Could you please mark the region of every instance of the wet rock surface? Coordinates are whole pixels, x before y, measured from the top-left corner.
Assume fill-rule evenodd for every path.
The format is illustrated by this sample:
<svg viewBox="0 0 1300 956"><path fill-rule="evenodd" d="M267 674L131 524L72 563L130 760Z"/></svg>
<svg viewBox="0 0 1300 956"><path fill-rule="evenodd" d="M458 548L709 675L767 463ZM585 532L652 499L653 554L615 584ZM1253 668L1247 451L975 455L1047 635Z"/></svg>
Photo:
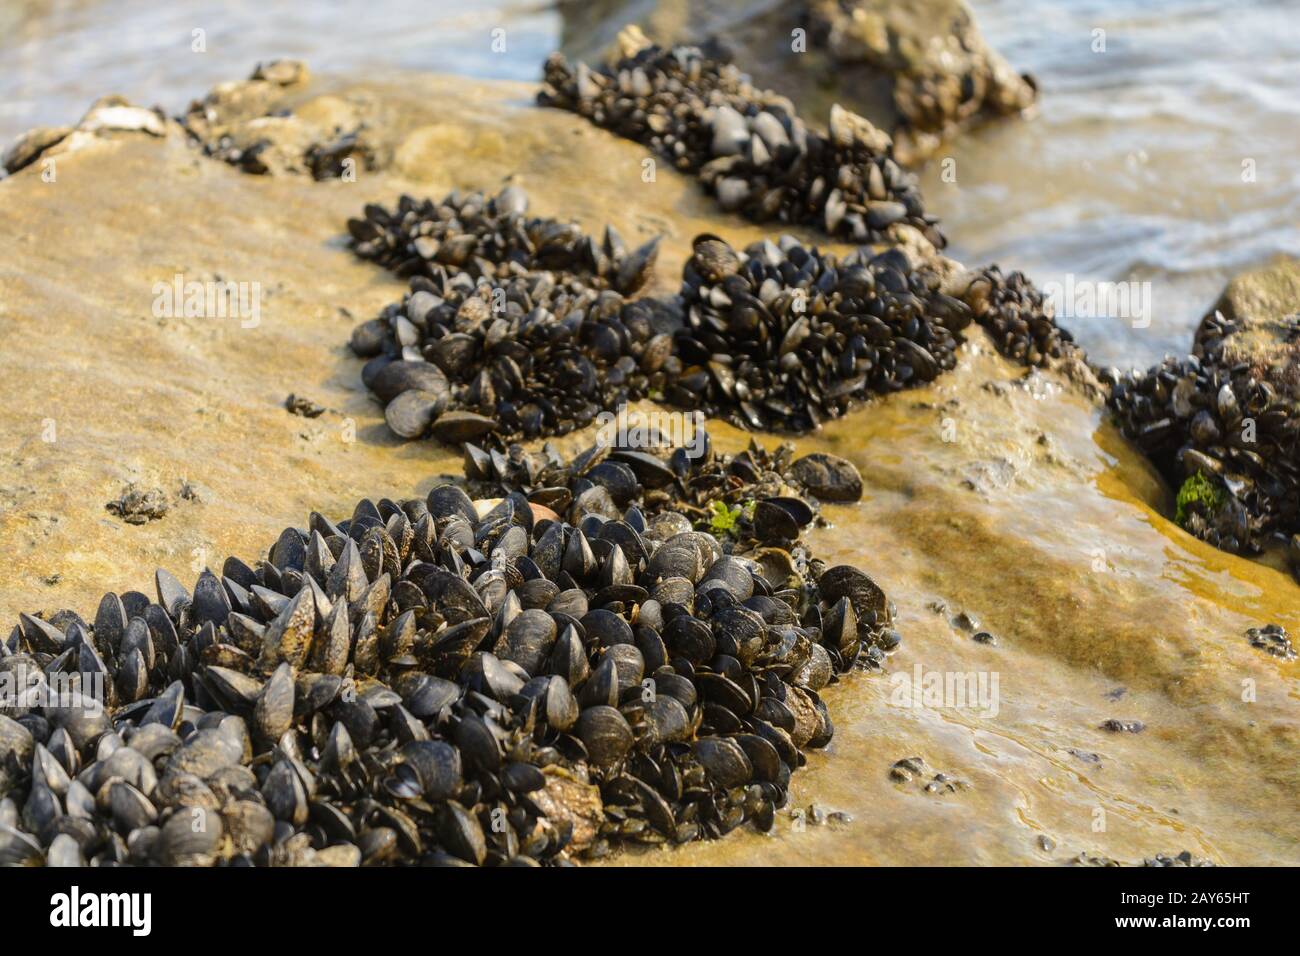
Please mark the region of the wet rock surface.
<svg viewBox="0 0 1300 956"><path fill-rule="evenodd" d="M840 807L854 819L839 826L795 828L782 812L769 835L742 826L725 840L692 842L667 853L624 852L613 863L1053 863L1084 851L1133 863L1177 850L1220 863L1295 863L1293 664L1251 648L1243 632L1267 620L1295 632L1294 585L1277 569L1212 549L1169 523L1160 480L1101 417L1073 379L1052 368L1026 375L973 326L950 374L829 422L798 449L850 459L862 474L861 502L823 507L831 526L805 528L805 540L830 564L865 565L898 605L894 627L908 634L881 674L849 673L820 693L836 720L834 755L811 750L790 788L791 806ZM662 234L659 271L648 294L672 294L694 236L711 231L741 250L765 232L717 214L692 182L663 169L653 187L639 180L644 151L571 116L528 106L535 89L406 76L357 82L317 78L307 89L287 88L285 108L302 108L318 97L369 97L383 105L393 164L354 183L246 176L199 156L181 137L99 136L61 161L57 189L27 168L1 185L13 234L0 239L10 270L0 277L0 321L17 330L0 359L13 400L0 407L0 428L20 441L0 459L0 542L8 562L0 597L11 621L21 609L46 608L45 621L72 621L60 608L95 608L108 581L149 593L159 564L192 580L195 549L254 558L295 513L348 514L358 498L384 488L397 500L426 493L461 466L433 442L397 445L358 379L360 363L341 347L354 321L401 297L403 285L347 251L341 225L364 203L477 189L521 175L540 213L574 217L593 235L611 222L634 246ZM151 286L180 272L262 280L266 292L260 327L150 315ZM1002 683L997 713L901 708L891 700L896 674L986 672L994 655ZM129 478L170 489L186 478L207 488L202 502L132 529L102 510ZM927 800L892 783L880 755L917 754L973 783L967 792ZM594 838L592 785L544 771L551 810ZM963 639L928 604L978 609L981 626L1001 638L997 651ZM313 422L285 414L281 403L292 388L337 411ZM48 384L71 355L84 355L79 373L53 394ZM1142 734L1108 734L1097 725L1106 717L1145 722ZM714 442L738 453L749 438L718 424ZM1102 834L1091 828L1098 805L1122 818ZM118 791L123 820L141 808L129 790ZM1040 831L1064 848L1054 859L1036 848ZM158 435L185 432L183 461ZM267 817L241 804L254 835ZM1106 696L1117 685L1129 688L1121 707ZM1254 702L1240 699L1245 678L1259 690ZM999 476L971 489L966 477ZM41 440L48 419L58 439Z"/></svg>

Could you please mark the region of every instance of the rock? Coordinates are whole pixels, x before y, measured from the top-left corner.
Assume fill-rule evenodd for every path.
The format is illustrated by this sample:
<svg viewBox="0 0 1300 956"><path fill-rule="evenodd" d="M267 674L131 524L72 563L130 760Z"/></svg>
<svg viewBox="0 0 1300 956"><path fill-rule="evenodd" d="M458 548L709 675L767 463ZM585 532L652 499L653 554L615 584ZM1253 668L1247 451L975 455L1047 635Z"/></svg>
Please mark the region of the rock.
<svg viewBox="0 0 1300 956"><path fill-rule="evenodd" d="M863 489L861 477L856 467L847 460L828 453L815 452L796 460L791 467L791 476L800 483L814 496L824 501L842 502L857 501L861 499Z"/></svg>
<svg viewBox="0 0 1300 956"><path fill-rule="evenodd" d="M8 148L0 160L0 164L8 174L13 174L34 162L43 152L61 141L72 132L72 127L37 127L23 134Z"/></svg>
<svg viewBox="0 0 1300 956"><path fill-rule="evenodd" d="M810 0L806 3L764 4L733 0L685 4L671 0L594 4L569 1L558 4L565 23L563 53L579 61L631 56L650 44L696 43L727 54L760 85L783 91L808 115L826 116L833 103L840 102L895 141L894 157L906 165L918 164L933 153L946 138L982 120L1020 112L1035 103L1036 86L1030 77L1018 75L1005 59L986 45L965 0ZM796 36L803 36L803 49L796 49Z"/></svg>
<svg viewBox="0 0 1300 956"><path fill-rule="evenodd" d="M1222 347L1221 363L1228 367L1246 362L1262 377L1294 397L1300 394L1300 348L1294 341L1296 328L1300 325L1300 258L1278 257L1265 266L1240 274L1232 279L1197 329L1192 353L1203 358Z"/></svg>
<svg viewBox="0 0 1300 956"><path fill-rule="evenodd" d="M892 130L902 162L914 162L932 154L944 137L949 136L977 118L1017 113L1030 107L1036 99L1036 85L1030 77L1016 74L1006 60L987 46L977 28L966 0L925 0L907 3L887 0L809 0L808 9L813 39L823 45L838 64L865 64L893 78L892 101L900 120Z"/></svg>
<svg viewBox="0 0 1300 956"><path fill-rule="evenodd" d="M666 165L635 204L627 202L627 170L638 170L646 150L565 113L530 106L531 85L478 83L412 74L397 81L318 78L274 91L301 114L318 98L377 104L372 134L393 148L393 166L341 189L323 187L304 176L253 180L197 155L181 136L121 135L102 153L69 155L55 190L30 173L0 183L9 235L0 238L0 322L13 332L0 360L8 401L0 406L0 434L17 438L0 464L0 551L6 555L0 609L10 622L21 608L95 607L107 584L153 593L150 574L161 561L180 574L201 545L215 568L227 554L257 554L308 501L335 522L348 516L359 489L375 482L403 496L460 467L460 452L428 441L393 449L379 406L355 382L360 361L339 350L352 322L337 321L340 305L363 319L400 295L403 284L355 257L338 238L362 203L491 187L518 175L538 209L593 225L612 221L625 237L664 232L659 293L674 291L693 236L711 231L739 249L777 231L717 215L716 203ZM1294 666L1249 645L1243 633L1267 620L1296 633L1295 585L1283 570L1209 550L1162 520L1160 478L1063 375L1050 368L1027 379L982 329L972 328L958 366L931 385L883 398L799 441L800 452L834 451L856 464L870 493L812 533L841 560L878 565L909 642L942 655L925 663L955 673L988 671L991 649L953 635L945 617L923 611L927 600L976 609L1035 679L1014 684L1014 705L971 723L918 707L900 721L890 679L910 675L912 662L821 690L836 717L835 753L816 758L815 795L864 821L849 838L818 841L818 863L902 865L1044 862L1018 815L1030 793L1036 818L1064 846L1135 862L1187 838L1170 828L1190 818L1220 863L1297 865L1300 834L1292 797L1300 786L1300 724L1288 686ZM268 291L263 324L252 330L211 320L153 319L139 292L178 269L260 280ZM639 865L807 863L810 839L737 836L631 857ZM183 475L212 489L209 506L175 508L161 524L128 530L101 503L136 474L173 489ZM1158 732L1107 736L1103 771L1060 748L1095 729L1099 688L1121 684L1161 718ZM328 436L306 449L279 402L291 387L338 412L318 421ZM1089 831L1099 772L1113 798L1134 809L1122 827ZM971 494L959 477L1001 461L1011 477L992 497ZM940 768L958 768L977 788L927 800L919 790ZM889 756L917 753L934 763L905 787L889 780ZM176 770L227 772L222 755L189 753ZM588 787L587 802L575 834L594 839L602 817ZM77 371L52 388L50 356L80 355ZM143 261L140 243L165 234L167 262ZM739 453L750 436L720 424L714 440ZM1247 676L1259 684L1257 701L1233 708ZM44 416L57 423L58 442L39 441ZM1169 815L1171 779L1179 781L1178 818ZM883 807L893 807L887 828L871 827ZM557 165L556 143L573 144ZM228 843L237 827L223 811ZM183 446L157 438L180 433Z"/></svg>
<svg viewBox="0 0 1300 956"><path fill-rule="evenodd" d="M0 163L5 171L11 174L33 163L43 155L64 155L94 143L107 134L123 132L143 132L156 137L166 136L169 122L160 111L133 105L123 97L113 95L100 98L94 103L75 127L42 127L31 130L19 137L5 153Z"/></svg>
<svg viewBox="0 0 1300 956"><path fill-rule="evenodd" d="M282 86L287 86L307 82L311 76L306 64L298 60L275 60L264 64L259 62L251 76L251 80L262 80Z"/></svg>
<svg viewBox="0 0 1300 956"><path fill-rule="evenodd" d="M202 100L193 101L181 121L187 132L211 155L251 173L279 175L308 174L317 179L336 178L348 172L372 171L387 163L390 154L375 143L363 124L361 102L328 95L305 98L311 74L304 62L293 60L279 60L257 66L248 80L218 85Z"/></svg>
<svg viewBox="0 0 1300 956"><path fill-rule="evenodd" d="M78 125L79 130L92 133L109 132L145 132L155 136L163 136L166 132L165 120L155 111L132 105L120 97L109 97L99 101L90 108Z"/></svg>
<svg viewBox="0 0 1300 956"><path fill-rule="evenodd" d="M1110 374L1113 383L1110 405L1119 417L1126 435L1142 449L1177 492L1174 518L1183 529L1224 550L1242 554L1260 554L1277 535L1285 541L1300 532L1300 479L1293 465L1300 450L1300 354L1300 260L1283 258L1234 278L1198 328L1191 355L1184 359L1168 358L1145 373ZM1293 570L1300 580L1300 562L1292 556Z"/></svg>
<svg viewBox="0 0 1300 956"><path fill-rule="evenodd" d="M598 788L575 777L561 768L548 768L544 771L546 783L542 790L532 793L528 796L555 830L572 827L570 845L574 851L580 851L591 845L604 818L603 806Z"/></svg>

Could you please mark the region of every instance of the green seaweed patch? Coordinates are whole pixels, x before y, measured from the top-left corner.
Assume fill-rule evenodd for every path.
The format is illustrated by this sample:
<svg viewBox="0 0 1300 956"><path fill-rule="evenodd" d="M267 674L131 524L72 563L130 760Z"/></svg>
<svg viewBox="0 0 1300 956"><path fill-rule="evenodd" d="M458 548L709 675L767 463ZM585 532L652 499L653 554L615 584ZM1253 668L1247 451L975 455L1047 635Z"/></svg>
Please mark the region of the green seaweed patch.
<svg viewBox="0 0 1300 956"><path fill-rule="evenodd" d="M739 506L731 506L721 501L712 501L710 505L709 529L717 537L725 535L734 535L743 512Z"/></svg>
<svg viewBox="0 0 1300 956"><path fill-rule="evenodd" d="M1198 510L1212 516L1223 506L1225 499L1224 491L1216 482L1207 477L1203 472L1198 471L1185 480L1177 495L1175 521L1180 527L1184 527L1194 505L1200 506Z"/></svg>
<svg viewBox="0 0 1300 956"><path fill-rule="evenodd" d="M739 535L739 525L742 519L751 517L756 501L747 499L742 505L730 505L722 501L715 500L709 503L709 509L710 515L707 522L700 522L716 537L727 535L735 537Z"/></svg>

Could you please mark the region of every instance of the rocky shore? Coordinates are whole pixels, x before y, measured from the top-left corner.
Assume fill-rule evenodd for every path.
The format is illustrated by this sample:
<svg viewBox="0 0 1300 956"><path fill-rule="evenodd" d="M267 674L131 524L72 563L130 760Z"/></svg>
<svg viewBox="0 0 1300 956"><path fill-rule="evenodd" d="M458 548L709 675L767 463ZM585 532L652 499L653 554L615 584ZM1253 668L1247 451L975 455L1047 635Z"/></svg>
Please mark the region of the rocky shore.
<svg viewBox="0 0 1300 956"><path fill-rule="evenodd" d="M643 179L645 147L531 102L535 89L418 77L354 82L274 64L198 103L181 122L104 100L72 131L35 135L5 160L17 173L3 185L15 225L0 314L15 334L43 339L2 359L16 398L0 414L7 433L30 436L2 463L0 537L12 563L0 597L19 622L0 667L25 654L44 669L110 673L121 704L112 733L30 706L4 715L6 859L296 863L549 861L629 843L687 842L669 855L626 852L615 861L1078 862L1177 860L1293 863L1296 718L1288 703L1289 662L1264 625L1300 626L1285 576L1202 545L1163 520L1160 482L1104 420L1100 387L1023 277L951 263L924 234L931 221L880 223L866 252L824 242L829 199L782 237L728 214L673 168ZM573 312L573 326L605 389L596 409L624 397L702 409L751 427L822 428L776 460L723 424L704 463L574 455L591 446L586 414L547 420L564 379L506 411L509 365L480 365L476 354ZM264 299L257 323L157 312L154 288L178 276L256 282ZM917 703L926 673L998 675L1001 693L955 709ZM668 335L681 373L628 391L657 335ZM532 461L509 438L568 432L564 447ZM487 447L458 451L389 434L479 442L492 432L474 417L507 426ZM177 806L217 811L202 840L179 832ZM1203 354L1223 360L1230 331L1217 322L1202 329ZM801 394L763 393L799 354ZM78 355L82 374L53 392L54 355ZM877 139L860 118L838 114L856 151ZM637 669L676 691L641 700ZM493 318L493 289L519 308ZM306 527L280 531L285 516L311 512ZM495 808L511 822L504 832L483 827ZM183 432L186 454L155 436Z"/></svg>

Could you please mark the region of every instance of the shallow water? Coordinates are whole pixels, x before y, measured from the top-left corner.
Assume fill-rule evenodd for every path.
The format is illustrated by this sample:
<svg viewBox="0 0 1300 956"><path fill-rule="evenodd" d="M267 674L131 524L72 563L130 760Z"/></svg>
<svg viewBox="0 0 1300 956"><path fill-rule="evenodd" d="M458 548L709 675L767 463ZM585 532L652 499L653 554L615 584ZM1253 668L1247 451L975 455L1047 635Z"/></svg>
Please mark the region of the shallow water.
<svg viewBox="0 0 1300 956"><path fill-rule="evenodd" d="M1002 122L957 139L924 173L925 194L944 222L957 258L971 263L997 261L1044 283L1132 282L1130 303L1078 301L1062 319L1098 362L1123 366L1151 364L1166 352L1186 351L1194 327L1231 274L1276 252L1300 253L1300 29L1300 0L1241 0L1229 8L1204 0L974 0L985 37L1018 69L1034 73L1043 91L1039 113L1031 122ZM74 122L95 97L111 91L176 112L215 83L243 76L258 59L302 57L316 70L350 73L383 67L532 81L560 39L561 15L544 4L358 0L306 5L283 0L204 2L0 0L0 142L30 127ZM206 53L191 52L194 30L205 30ZM1253 161L1254 182L1243 182L1243 162ZM1104 31L1105 51L1094 52L1096 29ZM496 29L504 29L504 50L493 50Z"/></svg>
<svg viewBox="0 0 1300 956"><path fill-rule="evenodd" d="M945 153L956 161L956 183L944 181L942 163L931 164L922 179L931 208L943 218L957 258L1020 268L1040 283L1074 280L1150 283L1150 326L1135 327L1132 316L1082 316L1062 319L1098 362L1122 367L1151 364L1167 352L1187 352L1194 328L1232 274L1277 252L1300 253L1300 4L1293 0L1243 0L1228 5L1200 0L975 0L978 21L986 37L1017 69L1034 73L1042 89L1038 114L1030 123L998 123L957 140ZM1094 30L1105 30L1105 52L1093 52ZM1248 163L1253 162L1254 182L1243 182Z"/></svg>
<svg viewBox="0 0 1300 956"><path fill-rule="evenodd" d="M288 0L173 0L164 4L151 0L0 0L0 143L33 126L74 123L96 97L116 92L144 105L158 104L175 114L218 82L245 78L257 62L282 57L303 58L313 70L355 74L372 69L403 69L535 82L560 33L560 17L540 3L465 2L461 0L331 0L325 3L299 3ZM503 52L493 51L493 29L505 29ZM195 30L203 30L206 52L194 52Z"/></svg>

